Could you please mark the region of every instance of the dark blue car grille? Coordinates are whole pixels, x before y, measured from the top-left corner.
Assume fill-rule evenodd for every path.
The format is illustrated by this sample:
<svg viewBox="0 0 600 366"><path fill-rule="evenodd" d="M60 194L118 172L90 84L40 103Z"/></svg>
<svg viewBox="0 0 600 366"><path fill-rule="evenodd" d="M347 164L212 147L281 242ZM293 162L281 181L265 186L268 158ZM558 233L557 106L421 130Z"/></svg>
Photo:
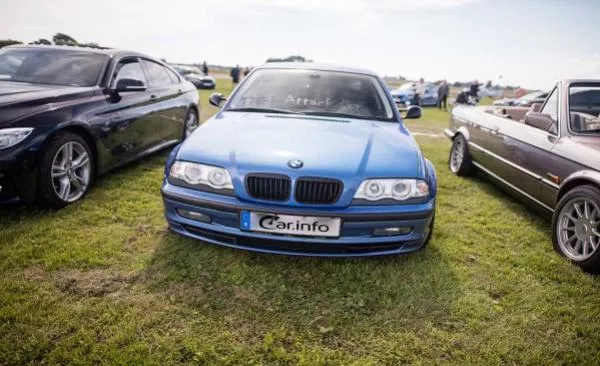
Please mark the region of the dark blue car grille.
<svg viewBox="0 0 600 366"><path fill-rule="evenodd" d="M289 199L291 187L291 181L289 177L282 175L253 174L246 177L246 188L249 195L254 198L258 199L276 201L285 201Z"/></svg>
<svg viewBox="0 0 600 366"><path fill-rule="evenodd" d="M342 182L336 180L316 178L299 178L296 183L295 200L300 203L311 204L331 204L336 202L339 198L342 192L343 186Z"/></svg>

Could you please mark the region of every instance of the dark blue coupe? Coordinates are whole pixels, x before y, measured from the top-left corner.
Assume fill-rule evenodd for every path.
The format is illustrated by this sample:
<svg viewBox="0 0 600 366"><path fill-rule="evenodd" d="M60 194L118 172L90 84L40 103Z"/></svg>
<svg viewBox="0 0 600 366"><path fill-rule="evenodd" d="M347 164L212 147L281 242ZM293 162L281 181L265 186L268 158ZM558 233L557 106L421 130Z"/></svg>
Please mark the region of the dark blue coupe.
<svg viewBox="0 0 600 366"><path fill-rule="evenodd" d="M436 195L436 176L434 167L422 154L417 144L405 126L390 94L381 79L369 71L304 63L274 63L255 69L232 94L228 101L220 94L213 94L210 99L212 105L223 106L218 113L195 130L185 142L176 147L168 158L162 191L169 228L180 234L206 242L255 251L304 255L345 256L378 255L411 252L423 248L431 236L434 222ZM421 113L420 107L410 107L403 118L419 118Z"/></svg>

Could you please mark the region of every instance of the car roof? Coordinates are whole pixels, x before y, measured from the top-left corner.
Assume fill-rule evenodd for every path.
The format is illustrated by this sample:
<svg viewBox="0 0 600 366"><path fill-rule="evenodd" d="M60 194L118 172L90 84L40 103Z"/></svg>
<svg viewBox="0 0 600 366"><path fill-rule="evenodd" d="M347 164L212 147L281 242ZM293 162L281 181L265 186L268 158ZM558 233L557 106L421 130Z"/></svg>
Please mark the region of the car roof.
<svg viewBox="0 0 600 366"><path fill-rule="evenodd" d="M135 55L152 59L155 58L136 52L130 51L111 48L95 47L68 46L64 45L32 45L18 44L4 47L4 49L51 49L71 51L88 52L88 53L103 54L111 57L115 56L128 55Z"/></svg>
<svg viewBox="0 0 600 366"><path fill-rule="evenodd" d="M307 62L268 62L257 68L260 69L301 69L308 70L331 71L351 73L361 74L373 76L377 76L377 74L371 70L359 68L337 65L319 63Z"/></svg>

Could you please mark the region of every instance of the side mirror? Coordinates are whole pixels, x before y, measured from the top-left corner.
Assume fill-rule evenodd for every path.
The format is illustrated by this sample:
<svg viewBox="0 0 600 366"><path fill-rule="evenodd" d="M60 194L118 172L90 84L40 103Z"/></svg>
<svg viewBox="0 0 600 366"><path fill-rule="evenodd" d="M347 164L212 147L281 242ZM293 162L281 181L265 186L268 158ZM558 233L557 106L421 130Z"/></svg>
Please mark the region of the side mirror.
<svg viewBox="0 0 600 366"><path fill-rule="evenodd" d="M557 132L557 122L552 119L550 115L542 113L536 112L528 112L525 116L524 122L528 125L548 132L555 133Z"/></svg>
<svg viewBox="0 0 600 366"><path fill-rule="evenodd" d="M422 108L418 106L409 106L406 111L406 113L404 117L402 118L407 119L417 119L421 117L422 115Z"/></svg>
<svg viewBox="0 0 600 366"><path fill-rule="evenodd" d="M222 103L228 99L221 93L212 93L209 98L209 103L214 106L220 108Z"/></svg>
<svg viewBox="0 0 600 366"><path fill-rule="evenodd" d="M541 110L543 103L532 103L530 110L534 112L539 112Z"/></svg>
<svg viewBox="0 0 600 366"><path fill-rule="evenodd" d="M142 81L135 79L126 78L122 78L117 81L114 91L119 92L140 92L146 90L146 85Z"/></svg>

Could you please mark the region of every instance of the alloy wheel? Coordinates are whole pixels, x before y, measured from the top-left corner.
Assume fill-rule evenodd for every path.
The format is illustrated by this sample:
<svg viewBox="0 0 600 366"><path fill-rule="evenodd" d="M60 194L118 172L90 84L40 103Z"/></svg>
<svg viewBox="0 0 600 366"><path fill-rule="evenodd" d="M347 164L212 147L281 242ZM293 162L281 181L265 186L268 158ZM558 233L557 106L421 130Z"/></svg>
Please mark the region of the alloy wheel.
<svg viewBox="0 0 600 366"><path fill-rule="evenodd" d="M187 138L198 126L198 120L195 113L191 112L189 112L186 119L185 124L185 137Z"/></svg>
<svg viewBox="0 0 600 366"><path fill-rule="evenodd" d="M459 139L455 140L451 154L450 159L450 165L451 171L455 173L459 170L464 158L464 154L465 152L463 140L459 138Z"/></svg>
<svg viewBox="0 0 600 366"><path fill-rule="evenodd" d="M86 191L90 182L91 174L91 163L89 155L85 147L77 141L69 141L59 148L53 159L51 174L51 178L54 191L59 198L66 202L73 202L81 198Z"/></svg>
<svg viewBox="0 0 600 366"><path fill-rule="evenodd" d="M569 258L575 261L582 261L591 257L597 250L600 245L600 209L597 204L590 200L585 198L577 197L568 202L563 208L560 213L556 228L558 243L563 253Z"/></svg>

